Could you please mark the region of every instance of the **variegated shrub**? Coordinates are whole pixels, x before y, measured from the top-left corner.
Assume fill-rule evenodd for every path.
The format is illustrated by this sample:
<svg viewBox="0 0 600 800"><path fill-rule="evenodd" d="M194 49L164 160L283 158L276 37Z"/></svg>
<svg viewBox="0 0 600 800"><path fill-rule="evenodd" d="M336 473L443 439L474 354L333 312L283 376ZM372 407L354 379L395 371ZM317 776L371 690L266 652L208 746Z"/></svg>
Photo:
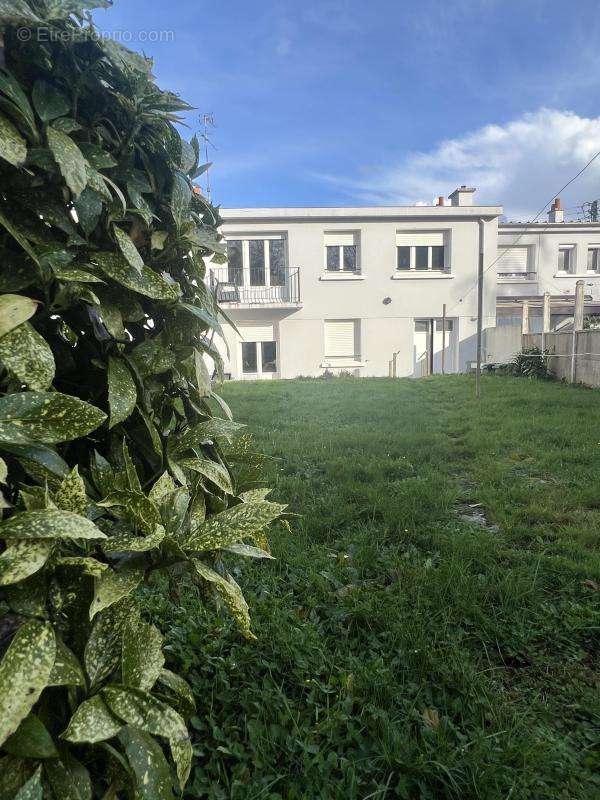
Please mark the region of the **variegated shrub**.
<svg viewBox="0 0 600 800"><path fill-rule="evenodd" d="M239 433L226 405L213 391L203 356L220 361L212 340L219 332L219 310L204 283L205 258L223 261L216 211L190 182L201 173L198 142L185 142L174 127L177 112L189 107L176 96L156 88L147 60L95 35L88 10L109 4L103 0L0 0L0 277L0 740L0 800L81 800L121 798L167 800L184 787L193 755L184 719L195 703L185 679L165 668L159 630L143 618L135 602L136 589L158 570L179 580L184 571L224 603L246 637L252 637L247 607L239 587L224 566L223 555L265 557L264 530L284 508L266 500L266 491L242 486L224 458L223 445Z"/></svg>

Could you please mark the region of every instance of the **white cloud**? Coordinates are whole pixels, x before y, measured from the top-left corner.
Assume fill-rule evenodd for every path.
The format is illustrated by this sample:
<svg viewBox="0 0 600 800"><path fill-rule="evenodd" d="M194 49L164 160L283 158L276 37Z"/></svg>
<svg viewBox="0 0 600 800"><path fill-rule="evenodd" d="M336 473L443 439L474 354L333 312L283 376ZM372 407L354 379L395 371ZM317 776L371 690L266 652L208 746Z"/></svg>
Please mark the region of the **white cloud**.
<svg viewBox="0 0 600 800"><path fill-rule="evenodd" d="M457 138L443 141L429 152L411 152L396 164L371 166L355 178L321 175L326 180L361 202L388 204L411 204L431 201L440 194L446 195L461 183L477 187L476 203L504 204L506 215L512 219L531 217L600 150L600 117L586 118L567 111L544 108L501 125L491 124ZM600 156L562 195L564 207L576 206L582 202L600 197Z"/></svg>

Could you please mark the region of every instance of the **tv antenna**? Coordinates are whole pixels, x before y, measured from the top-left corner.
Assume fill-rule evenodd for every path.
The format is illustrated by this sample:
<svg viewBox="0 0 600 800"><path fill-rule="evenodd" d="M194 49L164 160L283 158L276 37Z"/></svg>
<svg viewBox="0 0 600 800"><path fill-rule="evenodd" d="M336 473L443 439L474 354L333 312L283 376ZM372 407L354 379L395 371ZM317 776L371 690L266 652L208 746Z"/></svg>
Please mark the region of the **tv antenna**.
<svg viewBox="0 0 600 800"><path fill-rule="evenodd" d="M216 150L217 149L209 137L209 129L215 127L214 117L212 113L203 113L200 118L202 123L203 129L199 137L203 140L204 146L205 164L207 164L206 171L206 195L208 200L211 200L210 172L209 151L209 146Z"/></svg>

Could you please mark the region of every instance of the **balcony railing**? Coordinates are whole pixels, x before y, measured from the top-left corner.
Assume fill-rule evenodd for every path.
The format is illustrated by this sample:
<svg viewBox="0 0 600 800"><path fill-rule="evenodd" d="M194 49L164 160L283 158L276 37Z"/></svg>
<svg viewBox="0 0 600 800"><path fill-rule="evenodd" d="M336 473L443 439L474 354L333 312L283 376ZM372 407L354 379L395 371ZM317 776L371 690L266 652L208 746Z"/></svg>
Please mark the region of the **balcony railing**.
<svg viewBox="0 0 600 800"><path fill-rule="evenodd" d="M537 273L534 271L525 272L523 271L517 271L507 272L503 271L498 273L498 279L514 281L518 281L535 280Z"/></svg>
<svg viewBox="0 0 600 800"><path fill-rule="evenodd" d="M249 305L300 305L300 285L299 268L284 267L276 270L254 269L238 269L226 266L210 269L210 286L215 291L218 302L224 304Z"/></svg>

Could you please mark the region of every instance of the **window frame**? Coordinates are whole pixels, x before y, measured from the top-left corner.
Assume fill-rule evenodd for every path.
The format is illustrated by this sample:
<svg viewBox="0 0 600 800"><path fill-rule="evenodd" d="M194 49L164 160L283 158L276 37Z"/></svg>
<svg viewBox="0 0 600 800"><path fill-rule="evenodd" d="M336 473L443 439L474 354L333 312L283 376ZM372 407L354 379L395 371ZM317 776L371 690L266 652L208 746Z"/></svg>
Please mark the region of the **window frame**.
<svg viewBox="0 0 600 800"><path fill-rule="evenodd" d="M559 245L558 244L557 261L557 272L564 275L575 274L576 268L575 249L575 245L569 244ZM563 265L564 265L566 259L568 263L568 269L560 265L561 258L561 254L568 254L568 259L563 258Z"/></svg>
<svg viewBox="0 0 600 800"><path fill-rule="evenodd" d="M242 375L255 375L259 376L266 375L273 375L279 372L278 357L278 349L276 340L261 340L257 341L241 341L241 371ZM244 368L244 347L250 345L254 347L254 357L256 368L255 370L248 370ZM265 345L273 345L275 352L274 365L274 369L265 369L264 348Z"/></svg>
<svg viewBox="0 0 600 800"><path fill-rule="evenodd" d="M422 273L427 272L440 273L449 272L447 267L446 254L447 246L445 242L443 245L400 245L396 244L396 272L405 273L409 272ZM433 250L442 249L442 267L433 267ZM400 250L405 250L409 249L409 266L400 266ZM417 251L422 251L427 250L426 266L417 266Z"/></svg>
<svg viewBox="0 0 600 800"><path fill-rule="evenodd" d="M323 236L324 264L324 269L327 274L342 274L359 275L362 271L360 261L361 248L360 247L360 231L351 230L353 231L324 231ZM354 250L354 268L346 268L346 250ZM348 236L349 234L353 239L353 244L343 244L335 243L335 236ZM337 266L329 267L329 251L337 251ZM334 240L328 244L327 239Z"/></svg>
<svg viewBox="0 0 600 800"><path fill-rule="evenodd" d="M230 242L241 242L241 256L242 266L232 270L228 260L227 264L228 281L241 288L249 289L266 288L282 288L287 286L289 281L289 271L287 237L287 232L280 233L248 234L239 233L229 234L224 238L228 256L228 247ZM252 242L262 242L262 267L257 267L263 274L263 283L255 282L255 276L253 272L256 268L251 266L251 246ZM283 261L282 267L271 270L272 242L281 242ZM234 282L233 275L239 276L241 271L241 279L239 283ZM273 282L273 276L277 276L277 282Z"/></svg>
<svg viewBox="0 0 600 800"><path fill-rule="evenodd" d="M589 244L587 250L587 260L586 269L589 274L600 274L600 244ZM590 267L590 255L591 253L595 254L591 260L596 262L595 266Z"/></svg>

